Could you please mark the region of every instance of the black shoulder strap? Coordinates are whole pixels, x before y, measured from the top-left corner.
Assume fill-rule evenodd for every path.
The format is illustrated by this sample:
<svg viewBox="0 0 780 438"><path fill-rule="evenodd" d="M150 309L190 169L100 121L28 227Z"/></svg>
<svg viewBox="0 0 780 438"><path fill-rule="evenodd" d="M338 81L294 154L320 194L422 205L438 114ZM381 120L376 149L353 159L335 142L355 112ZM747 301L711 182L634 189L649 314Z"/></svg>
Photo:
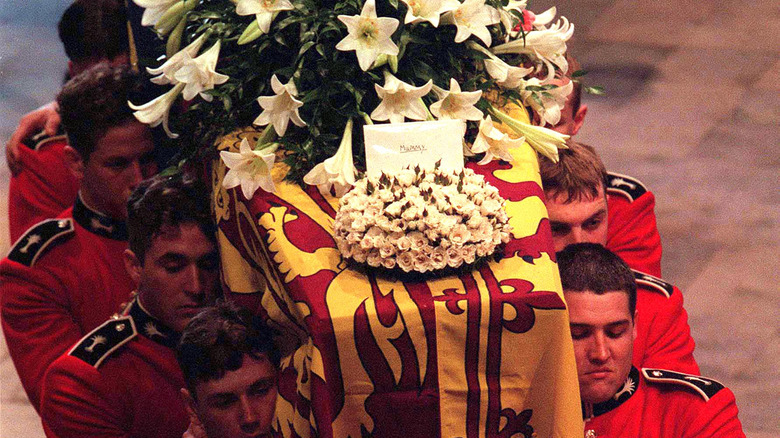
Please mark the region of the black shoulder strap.
<svg viewBox="0 0 780 438"><path fill-rule="evenodd" d="M73 222L70 218L63 219L49 219L41 222L28 229L22 237L18 239L7 257L11 260L24 265L32 267L39 257L49 248L63 237L73 233L74 229Z"/></svg>
<svg viewBox="0 0 780 438"><path fill-rule="evenodd" d="M717 393L726 387L718 381L702 376L698 376L661 369L643 368L642 372L644 376L649 382L658 383L665 383L681 385L694 390L697 393L706 401L713 397Z"/></svg>
<svg viewBox="0 0 780 438"><path fill-rule="evenodd" d="M137 333L132 317L128 316L113 318L95 329L83 338L70 350L68 354L78 358L92 366L98 368L105 359L135 337Z"/></svg>
<svg viewBox="0 0 780 438"><path fill-rule="evenodd" d="M607 192L622 195L632 202L647 192L647 189L643 183L637 179L626 175L610 172L608 172L608 177Z"/></svg>
<svg viewBox="0 0 780 438"><path fill-rule="evenodd" d="M637 284L644 286L649 289L654 290L663 294L668 298L674 293L674 289L673 285L667 282L662 279L643 272L632 269L635 279Z"/></svg>

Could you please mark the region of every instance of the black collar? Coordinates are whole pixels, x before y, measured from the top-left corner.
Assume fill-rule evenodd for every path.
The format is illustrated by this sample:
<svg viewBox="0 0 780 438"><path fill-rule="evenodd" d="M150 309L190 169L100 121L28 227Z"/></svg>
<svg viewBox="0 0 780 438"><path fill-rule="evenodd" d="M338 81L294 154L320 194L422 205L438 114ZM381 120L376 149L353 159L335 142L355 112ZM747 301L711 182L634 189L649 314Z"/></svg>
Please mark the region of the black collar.
<svg viewBox="0 0 780 438"><path fill-rule="evenodd" d="M621 405L629 399L635 394L640 384L640 373L633 365L624 384L613 397L606 401L598 404L582 403L583 418L587 420L611 411Z"/></svg>
<svg viewBox="0 0 780 438"><path fill-rule="evenodd" d="M142 306L137 297L133 303L132 303L128 313L133 318L137 332L141 335L146 337L153 341L170 348L175 349L181 335L168 327L148 313Z"/></svg>
<svg viewBox="0 0 780 438"><path fill-rule="evenodd" d="M117 220L109 217L91 208L84 203L79 193L73 208L73 218L78 224L93 233L110 239L122 241L128 240L128 234L126 224L123 220Z"/></svg>

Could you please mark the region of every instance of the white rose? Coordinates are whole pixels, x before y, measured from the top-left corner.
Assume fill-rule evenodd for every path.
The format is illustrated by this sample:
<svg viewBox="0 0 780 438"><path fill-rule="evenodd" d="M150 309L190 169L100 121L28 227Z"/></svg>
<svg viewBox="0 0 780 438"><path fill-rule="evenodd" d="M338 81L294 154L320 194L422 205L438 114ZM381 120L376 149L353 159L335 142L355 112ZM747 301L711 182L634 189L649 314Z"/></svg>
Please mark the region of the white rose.
<svg viewBox="0 0 780 438"><path fill-rule="evenodd" d="M463 245L467 243L471 237L470 232L464 224L458 224L451 228L449 235L449 239L453 245Z"/></svg>
<svg viewBox="0 0 780 438"><path fill-rule="evenodd" d="M361 233L354 232L350 232L347 236L347 241L352 244L356 244L362 240L362 236Z"/></svg>
<svg viewBox="0 0 780 438"><path fill-rule="evenodd" d="M417 231L408 233L408 237L411 242L411 249L415 250L419 250L423 248L428 242L423 233Z"/></svg>
<svg viewBox="0 0 780 438"><path fill-rule="evenodd" d="M437 229L429 228L424 232L425 237L430 241L434 241L440 237L439 231Z"/></svg>
<svg viewBox="0 0 780 438"><path fill-rule="evenodd" d="M447 257L447 263L450 267L455 268L461 266L463 262L462 253L462 249L452 246L446 249Z"/></svg>
<svg viewBox="0 0 780 438"><path fill-rule="evenodd" d="M414 269L415 271L423 273L428 271L432 269L432 264L430 258L425 253L421 252L416 252L413 257Z"/></svg>
<svg viewBox="0 0 780 438"><path fill-rule="evenodd" d="M379 254L382 258L386 259L387 258L391 258L395 253L395 248L390 242L386 242L386 243L380 246L379 247Z"/></svg>
<svg viewBox="0 0 780 438"><path fill-rule="evenodd" d="M486 199L481 205L481 210L480 208L481 213L485 216L491 216L498 212L501 208L501 204L494 199Z"/></svg>
<svg viewBox="0 0 780 438"><path fill-rule="evenodd" d="M414 267L414 258L411 252L406 252L400 253L396 259L397 265L405 272L410 272Z"/></svg>
<svg viewBox="0 0 780 438"><path fill-rule="evenodd" d="M384 202L391 202L394 200L394 196L392 192L388 189L382 189L377 192L377 195L380 200Z"/></svg>
<svg viewBox="0 0 780 438"><path fill-rule="evenodd" d="M350 258L352 255L352 246L346 242L342 241L341 240L338 244L338 248L340 253L341 253L344 258Z"/></svg>
<svg viewBox="0 0 780 438"><path fill-rule="evenodd" d="M367 226L367 222L365 218L363 217L358 217L352 222L350 226L351 230L358 232L363 232L365 231Z"/></svg>
<svg viewBox="0 0 780 438"><path fill-rule="evenodd" d="M445 268L447 265L447 251L440 247L436 247L432 252L430 256L431 265L434 270L439 270Z"/></svg>
<svg viewBox="0 0 780 438"><path fill-rule="evenodd" d="M385 208L385 212L390 215L394 217L399 217L402 211L403 205L407 202L403 200L400 201L397 201L392 203Z"/></svg>
<svg viewBox="0 0 780 438"><path fill-rule="evenodd" d="M482 257L484 257L492 253L493 246L490 244L482 242L476 244L476 252L477 256Z"/></svg>
<svg viewBox="0 0 780 438"><path fill-rule="evenodd" d="M394 258L385 258L383 259L382 260L382 265L387 269L391 269L395 268L396 264L396 259Z"/></svg>
<svg viewBox="0 0 780 438"><path fill-rule="evenodd" d="M396 176L397 180L402 187L409 187L413 183L416 176L414 170L406 168L408 169L402 169Z"/></svg>
<svg viewBox="0 0 780 438"><path fill-rule="evenodd" d="M475 259L476 252L476 248L472 245L469 245L462 248L463 252L462 253L462 257L465 263L469 264L474 263Z"/></svg>
<svg viewBox="0 0 780 438"><path fill-rule="evenodd" d="M382 263L382 258L377 250L373 250L368 255L366 260L369 266L374 267L379 267Z"/></svg>
<svg viewBox="0 0 780 438"><path fill-rule="evenodd" d="M403 236L397 239L396 245L399 251L403 252L407 251L411 249L412 243L411 239L406 235Z"/></svg>
<svg viewBox="0 0 780 438"><path fill-rule="evenodd" d="M367 251L364 249L358 246L357 246L353 248L353 252L352 256L355 261L359 263L363 263L366 261L367 255Z"/></svg>

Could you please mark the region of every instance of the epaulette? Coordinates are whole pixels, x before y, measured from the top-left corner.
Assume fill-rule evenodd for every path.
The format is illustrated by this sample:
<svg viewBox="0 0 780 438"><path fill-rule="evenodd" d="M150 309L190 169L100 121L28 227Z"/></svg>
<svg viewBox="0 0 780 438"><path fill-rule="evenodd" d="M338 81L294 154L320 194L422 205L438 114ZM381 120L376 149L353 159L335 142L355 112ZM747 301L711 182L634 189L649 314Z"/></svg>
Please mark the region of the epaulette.
<svg viewBox="0 0 780 438"><path fill-rule="evenodd" d="M607 175L608 179L607 190L610 193L615 193L626 197L630 201L632 202L647 192L647 189L641 181L626 175L610 172Z"/></svg>
<svg viewBox="0 0 780 438"><path fill-rule="evenodd" d="M113 318L98 327L81 339L68 353L69 355L77 358L96 368L100 366L102 362L123 345L131 340L138 334L132 317L128 316Z"/></svg>
<svg viewBox="0 0 780 438"><path fill-rule="evenodd" d="M33 137L33 141L35 141L34 147L33 149L37 151L49 144L53 142L57 142L68 139L65 135L56 135L52 136L44 135L42 136L37 136Z"/></svg>
<svg viewBox="0 0 780 438"><path fill-rule="evenodd" d="M9 259L16 262L27 266L32 267L40 256L57 241L64 236L71 234L74 230L73 220L69 218L62 219L50 219L40 222L27 230L23 236L19 238L12 248L8 256Z"/></svg>
<svg viewBox="0 0 780 438"><path fill-rule="evenodd" d="M658 277L632 269L636 283L657 291L663 294L668 298L674 293L674 286Z"/></svg>
<svg viewBox="0 0 780 438"><path fill-rule="evenodd" d="M699 394L707 401L718 392L725 388L723 384L710 378L661 369L643 368L642 371L644 376L649 382L666 383L671 383L685 386L694 390Z"/></svg>

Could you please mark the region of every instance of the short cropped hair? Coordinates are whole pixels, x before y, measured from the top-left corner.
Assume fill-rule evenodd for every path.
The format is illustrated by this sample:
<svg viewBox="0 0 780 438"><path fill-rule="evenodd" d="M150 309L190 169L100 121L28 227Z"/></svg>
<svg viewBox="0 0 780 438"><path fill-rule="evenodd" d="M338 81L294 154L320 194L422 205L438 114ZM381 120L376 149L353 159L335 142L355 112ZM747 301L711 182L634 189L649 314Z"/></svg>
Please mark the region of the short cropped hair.
<svg viewBox="0 0 780 438"><path fill-rule="evenodd" d="M155 238L169 230L185 224L197 224L208 239L216 240L216 229L212 218L209 201L210 197L204 184L183 172L169 176L157 175L140 183L130 196L127 203L128 217L127 223L129 239L129 248L143 264L146 252Z"/></svg>
<svg viewBox="0 0 780 438"><path fill-rule="evenodd" d="M621 291L628 294L629 302L629 311L633 318L636 307L636 294L637 289L634 275L626 263L618 256L601 245L594 243L578 243L567 246L556 255L564 292L592 292L599 295L608 292Z"/></svg>
<svg viewBox="0 0 780 438"><path fill-rule="evenodd" d="M573 201L578 201L584 198L596 198L601 190L604 190L607 185L607 173L606 168L594 149L590 146L582 144L569 140L568 144L569 148L559 150L559 163L554 162L546 157L540 155L539 163L542 186L546 194L556 196L565 195L564 204Z"/></svg>
<svg viewBox="0 0 780 438"><path fill-rule="evenodd" d="M177 351L177 357L189 390L194 398L196 394L195 387L197 383L221 378L229 371L236 371L242 366L244 357L247 356L258 359L264 354L276 368L279 364L279 355L273 341L275 332L261 321L260 316L253 316L247 309L241 308L232 302L220 300L216 305L205 309L193 318L183 332Z"/></svg>
<svg viewBox="0 0 780 438"><path fill-rule="evenodd" d="M84 161L88 160L97 142L110 129L135 120L127 102L139 88L138 77L129 66L112 66L105 63L99 63L74 77L65 84L57 97L62 124L68 137L68 142L81 156Z"/></svg>
<svg viewBox="0 0 780 438"><path fill-rule="evenodd" d="M581 70L581 65L576 59L567 52L566 57L568 65L568 69L565 75L567 77L573 81L573 88L569 98L571 100L572 116L577 113L581 105L582 85L580 80L572 77L577 71Z"/></svg>
<svg viewBox="0 0 780 438"><path fill-rule="evenodd" d="M129 53L129 42L127 28L127 14L123 0L75 0L64 12L59 22L58 31L66 54L71 61L76 62L105 59L112 59L120 55Z"/></svg>

